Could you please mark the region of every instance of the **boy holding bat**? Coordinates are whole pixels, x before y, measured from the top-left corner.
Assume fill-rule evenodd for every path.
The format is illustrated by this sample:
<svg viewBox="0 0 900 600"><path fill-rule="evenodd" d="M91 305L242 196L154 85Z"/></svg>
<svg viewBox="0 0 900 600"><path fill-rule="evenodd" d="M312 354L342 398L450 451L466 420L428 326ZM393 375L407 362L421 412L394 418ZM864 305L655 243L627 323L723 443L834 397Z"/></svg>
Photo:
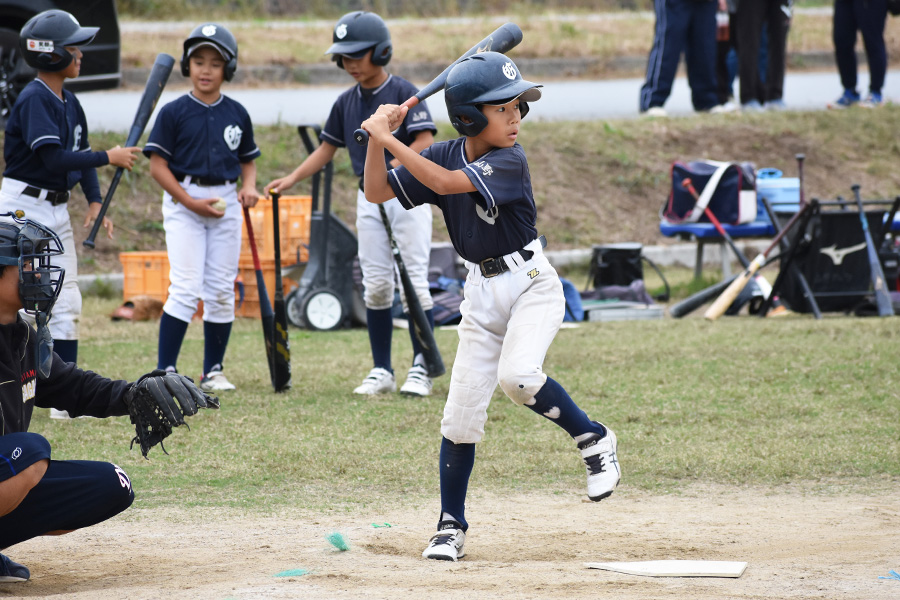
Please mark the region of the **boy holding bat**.
<svg viewBox="0 0 900 600"><path fill-rule="evenodd" d="M440 207L453 244L468 266L457 351L441 427L440 472L441 510L436 533L423 553L424 558L455 561L463 556L468 525L464 513L465 495L475 456L475 444L483 438L488 406L498 383L510 399L559 425L575 440L586 466L588 497L595 502L612 495L620 477L615 433L598 422L590 420L561 386L542 371L544 357L563 320L565 302L559 277L542 252L544 238L537 235L535 207L526 157L517 140L521 119L528 111L528 103L541 98L540 86L523 79L513 61L498 52L485 52L462 59L449 71L444 90L450 120L462 137L433 145L419 154L399 144L390 133L407 117L407 108L385 104L361 126L370 134L365 173L366 200L378 204L396 195L405 209L426 203ZM402 165L389 171L384 167L383 152L391 152Z"/></svg>
<svg viewBox="0 0 900 600"><path fill-rule="evenodd" d="M242 207L254 207L258 200L255 160L261 153L254 140L251 118L242 105L221 93L222 82L231 80L237 67L238 45L230 31L217 23L205 23L195 28L184 42L180 66L183 75L190 78L193 90L164 106L160 111L143 152L150 158L150 173L164 190L162 207L170 272L169 294L160 321L157 368L174 372L185 334L199 301L203 300L204 357L200 386L204 391L224 391L236 389L223 373L224 358L235 314L234 282L238 274L241 243Z"/></svg>
<svg viewBox="0 0 900 600"><path fill-rule="evenodd" d="M352 135L362 121L372 115L380 104L401 102L418 92L413 84L384 70L392 55L392 44L389 31L383 20L374 13L358 11L346 14L335 24L332 46L325 52L358 83L338 97L324 126L319 147L290 174L266 184L267 193L282 193L297 183L319 172L334 156L338 148L347 147L355 174L361 178L358 194L356 224L368 328L373 367L354 393L364 395L393 392L397 389L391 358L393 323L391 311L394 298L394 262L388 237L378 207L366 202L362 189L363 170L366 158L365 149L357 144ZM389 199L384 206L392 231L421 306L433 330L433 306L428 279L433 214L427 206L406 212L396 199ZM419 105L395 134L400 143L418 152L431 145L436 129L425 103ZM426 368L421 346L411 325L410 334L413 350L412 365L400 392L407 395L426 396L431 393L432 383ZM389 154L383 158L394 166L400 164Z"/></svg>
<svg viewBox="0 0 900 600"><path fill-rule="evenodd" d="M98 32L98 27L82 27L70 13L59 10L47 10L29 19L20 32L19 48L26 63L37 70L37 78L26 86L18 98L7 121L4 142L5 169L0 194L0 214L21 211L30 219L39 221L58 233L66 253L59 260L68 273L49 328L55 342L55 351L67 362L77 362L78 330L82 300L78 285L78 272L73 231L68 212L69 191L79 182L89 205L84 225L88 228L100 212L102 201L96 168L107 164L131 170L140 148L118 146L105 152L93 152L88 141L88 129L83 109L73 93L63 89L64 80L79 77L82 54L79 47L90 43ZM111 239L113 231L113 223L104 216L103 225ZM55 411L52 416L65 416Z"/></svg>

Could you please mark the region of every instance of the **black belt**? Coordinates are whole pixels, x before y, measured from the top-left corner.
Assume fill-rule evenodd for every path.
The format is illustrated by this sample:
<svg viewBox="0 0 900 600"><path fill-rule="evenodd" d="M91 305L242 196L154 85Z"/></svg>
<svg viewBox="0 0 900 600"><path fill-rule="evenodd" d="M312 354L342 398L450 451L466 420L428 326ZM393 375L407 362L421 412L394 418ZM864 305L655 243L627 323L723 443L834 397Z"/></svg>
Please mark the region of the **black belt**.
<svg viewBox="0 0 900 600"><path fill-rule="evenodd" d="M235 183L236 179L232 180L208 178L188 175L184 174L175 174L176 179L180 182L183 182L189 176L191 179L190 183L204 187L210 187L228 184Z"/></svg>
<svg viewBox="0 0 900 600"><path fill-rule="evenodd" d="M482 274L485 278L489 278L497 276L504 272L508 271L509 267L503 257L484 259L478 263ZM524 261L530 260L535 255L533 251L522 249L517 252ZM542 248L546 246L546 238L542 234L539 238Z"/></svg>
<svg viewBox="0 0 900 600"><path fill-rule="evenodd" d="M69 198L69 191L57 191L47 190L45 200L51 203L51 205L55 206L66 203ZM39 198L44 190L43 189L28 185L22 192L24 194L32 197Z"/></svg>

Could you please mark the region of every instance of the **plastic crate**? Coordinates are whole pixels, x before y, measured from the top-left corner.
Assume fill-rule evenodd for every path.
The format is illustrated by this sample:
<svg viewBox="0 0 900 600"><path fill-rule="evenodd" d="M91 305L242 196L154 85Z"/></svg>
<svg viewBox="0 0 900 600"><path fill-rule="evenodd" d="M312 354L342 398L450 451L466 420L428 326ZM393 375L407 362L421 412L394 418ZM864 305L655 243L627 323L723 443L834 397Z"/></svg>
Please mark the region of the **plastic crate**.
<svg viewBox="0 0 900 600"><path fill-rule="evenodd" d="M237 301L234 309L236 316L260 319L260 301L254 264L251 256L247 258L241 257L239 264L239 276L242 280L244 285L244 297L243 304L239 306ZM270 259L260 258L260 265L270 304L274 303L275 283L275 275L274 258ZM284 296L286 297L293 288L297 286L297 282L283 277Z"/></svg>
<svg viewBox="0 0 900 600"><path fill-rule="evenodd" d="M282 264L286 266L306 262L308 258L308 251L312 197L308 195L303 196L281 196L279 200L281 255ZM260 260L274 260L274 218L271 199L262 196L255 207L249 209L250 219L253 227L257 250ZM242 227L242 236L241 259L253 260L245 223Z"/></svg>
<svg viewBox="0 0 900 600"><path fill-rule="evenodd" d="M762 202L763 198L767 199L776 212L795 212L799 209L800 193L799 178L785 177L776 177L764 178L757 178L758 209L761 215L768 221L768 217Z"/></svg>
<svg viewBox="0 0 900 600"><path fill-rule="evenodd" d="M169 265L166 251L149 251L145 252L123 252L118 255L123 267L123 300L128 300L137 296L146 295L164 303L168 295L169 277Z"/></svg>

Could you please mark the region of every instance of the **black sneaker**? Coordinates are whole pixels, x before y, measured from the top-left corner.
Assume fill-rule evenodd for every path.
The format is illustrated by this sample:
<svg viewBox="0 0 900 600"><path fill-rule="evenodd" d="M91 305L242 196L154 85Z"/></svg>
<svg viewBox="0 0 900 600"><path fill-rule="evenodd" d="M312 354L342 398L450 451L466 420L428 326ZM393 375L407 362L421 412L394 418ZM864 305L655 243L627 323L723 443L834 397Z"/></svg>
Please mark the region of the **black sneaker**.
<svg viewBox="0 0 900 600"><path fill-rule="evenodd" d="M0 553L0 583L24 582L30 580L30 570L24 566L13 561L4 555Z"/></svg>

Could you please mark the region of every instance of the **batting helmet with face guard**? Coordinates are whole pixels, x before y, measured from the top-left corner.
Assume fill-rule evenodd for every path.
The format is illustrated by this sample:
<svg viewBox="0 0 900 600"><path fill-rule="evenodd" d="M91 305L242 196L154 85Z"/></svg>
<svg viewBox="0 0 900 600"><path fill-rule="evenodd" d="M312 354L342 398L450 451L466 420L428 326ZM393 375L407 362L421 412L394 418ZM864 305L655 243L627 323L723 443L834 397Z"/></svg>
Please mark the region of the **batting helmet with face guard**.
<svg viewBox="0 0 900 600"><path fill-rule="evenodd" d="M446 104L451 123L460 134L468 136L476 136L487 126L487 120L479 108L480 105L496 105L505 104L518 98L520 102L520 111L523 118L529 110L527 102L535 101L541 98L540 85L524 80L514 62L503 54L495 52L482 52L465 58L455 65L448 74L444 90Z"/></svg>
<svg viewBox="0 0 900 600"><path fill-rule="evenodd" d="M16 275L19 281L19 296L25 312L31 314L43 313L49 315L52 307L59 295L64 277L65 268L51 264L52 258L63 254L62 244L55 233L37 222L18 217L13 212L0 215L13 220L0 222L0 266L17 266Z"/></svg>

